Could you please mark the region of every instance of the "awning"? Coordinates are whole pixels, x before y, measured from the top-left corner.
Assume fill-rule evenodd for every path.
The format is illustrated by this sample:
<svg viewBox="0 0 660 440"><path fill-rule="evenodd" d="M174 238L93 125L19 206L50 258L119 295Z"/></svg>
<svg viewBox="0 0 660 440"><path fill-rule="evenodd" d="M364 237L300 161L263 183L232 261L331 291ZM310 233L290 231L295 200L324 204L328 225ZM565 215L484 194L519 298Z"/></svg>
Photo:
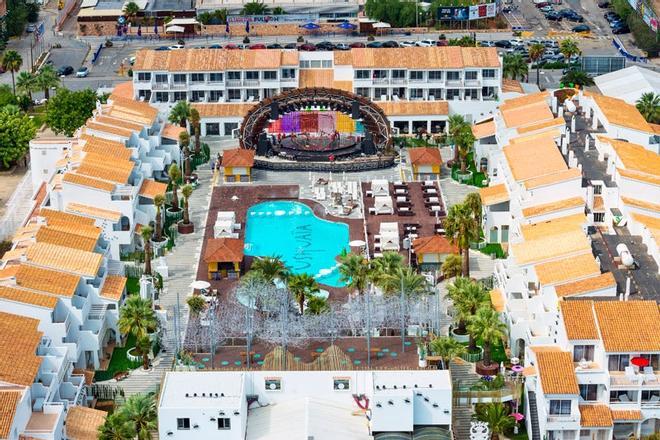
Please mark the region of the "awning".
<svg viewBox="0 0 660 440"><path fill-rule="evenodd" d="M372 25L372 27L377 29L380 28L391 28L391 26L389 23L381 22L377 22Z"/></svg>
<svg viewBox="0 0 660 440"><path fill-rule="evenodd" d="M172 26L176 25L180 26L189 25L196 25L201 24L194 18L175 18L166 24L169 26L172 25Z"/></svg>
<svg viewBox="0 0 660 440"><path fill-rule="evenodd" d="M179 26L169 26L166 28L166 32L182 33L186 31L185 30L183 27Z"/></svg>
<svg viewBox="0 0 660 440"><path fill-rule="evenodd" d="M97 5L98 1L99 0L83 0L80 7L83 8L95 7Z"/></svg>

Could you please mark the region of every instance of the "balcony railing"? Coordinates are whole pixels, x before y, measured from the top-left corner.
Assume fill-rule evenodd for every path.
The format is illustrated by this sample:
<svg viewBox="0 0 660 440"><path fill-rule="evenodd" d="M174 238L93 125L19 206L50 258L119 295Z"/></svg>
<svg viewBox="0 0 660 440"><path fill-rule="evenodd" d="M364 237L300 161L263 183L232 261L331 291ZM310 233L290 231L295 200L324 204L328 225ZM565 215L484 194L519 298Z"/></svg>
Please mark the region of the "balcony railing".
<svg viewBox="0 0 660 440"><path fill-rule="evenodd" d="M376 84L389 84L389 79L387 78L374 78L373 81Z"/></svg>
<svg viewBox="0 0 660 440"><path fill-rule="evenodd" d="M241 80L232 79L228 79L227 81L226 79L226 85L229 86L240 86L241 84Z"/></svg>
<svg viewBox="0 0 660 440"><path fill-rule="evenodd" d="M246 86L255 87L259 85L259 80L249 79L247 79L243 81L243 85Z"/></svg>

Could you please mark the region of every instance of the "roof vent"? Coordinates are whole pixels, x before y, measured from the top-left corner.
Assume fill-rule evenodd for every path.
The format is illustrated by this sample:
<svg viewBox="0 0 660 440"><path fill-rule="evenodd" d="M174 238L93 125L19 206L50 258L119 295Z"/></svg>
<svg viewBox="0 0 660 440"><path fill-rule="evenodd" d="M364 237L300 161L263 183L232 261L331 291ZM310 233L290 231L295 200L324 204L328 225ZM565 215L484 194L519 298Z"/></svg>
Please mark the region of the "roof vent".
<svg viewBox="0 0 660 440"><path fill-rule="evenodd" d="M190 397L189 393L185 393L185 397Z"/></svg>

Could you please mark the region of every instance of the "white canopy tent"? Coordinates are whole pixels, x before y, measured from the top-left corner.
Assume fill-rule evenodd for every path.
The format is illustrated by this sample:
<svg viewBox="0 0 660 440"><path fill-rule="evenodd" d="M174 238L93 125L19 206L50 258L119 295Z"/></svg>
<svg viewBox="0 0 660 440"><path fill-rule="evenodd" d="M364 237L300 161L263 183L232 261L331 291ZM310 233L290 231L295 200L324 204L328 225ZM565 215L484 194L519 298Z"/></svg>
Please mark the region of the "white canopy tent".
<svg viewBox="0 0 660 440"><path fill-rule="evenodd" d="M382 180L378 179L380 180L373 180L371 183L371 190L373 194L373 196L384 196L389 195L389 182L386 180Z"/></svg>
<svg viewBox="0 0 660 440"><path fill-rule="evenodd" d="M196 25L201 24L194 18L174 18L166 24L168 25L166 26L179 26L192 25Z"/></svg>
<svg viewBox="0 0 660 440"><path fill-rule="evenodd" d="M399 231L397 222L384 222L380 224L380 248L384 251L388 250L399 251L400 249Z"/></svg>
<svg viewBox="0 0 660 440"><path fill-rule="evenodd" d="M226 220L220 220L215 223L214 228L214 238L232 238L234 234L234 225L232 221Z"/></svg>
<svg viewBox="0 0 660 440"><path fill-rule="evenodd" d="M173 25L175 26L170 26L166 27L166 32L181 33L185 32L185 30L183 27Z"/></svg>
<svg viewBox="0 0 660 440"><path fill-rule="evenodd" d="M380 29L391 28L391 25L388 23L382 22L378 22L376 23L375 23L371 26L375 29Z"/></svg>
<svg viewBox="0 0 660 440"><path fill-rule="evenodd" d="M387 196L378 196L374 197L374 208L376 214L394 214L392 199L389 195Z"/></svg>

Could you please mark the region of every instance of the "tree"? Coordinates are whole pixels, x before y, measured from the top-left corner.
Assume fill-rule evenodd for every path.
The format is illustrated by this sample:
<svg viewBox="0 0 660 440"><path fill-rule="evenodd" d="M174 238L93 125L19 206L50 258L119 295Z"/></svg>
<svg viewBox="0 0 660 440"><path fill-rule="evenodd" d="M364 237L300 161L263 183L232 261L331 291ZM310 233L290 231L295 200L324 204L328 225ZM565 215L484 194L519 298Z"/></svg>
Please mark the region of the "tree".
<svg viewBox="0 0 660 440"><path fill-rule="evenodd" d="M324 314L330 310L330 306L328 304L327 300L321 297L317 296L312 296L307 299L307 308L305 311L306 314L311 315L320 315Z"/></svg>
<svg viewBox="0 0 660 440"><path fill-rule="evenodd" d="M272 15L285 15L286 13L286 11L281 7L277 6L272 9Z"/></svg>
<svg viewBox="0 0 660 440"><path fill-rule="evenodd" d="M261 279L269 283L273 283L276 279L285 280L289 277L289 270L279 256L273 256L271 257L257 257L252 263L250 270L250 272L256 273Z"/></svg>
<svg viewBox="0 0 660 440"><path fill-rule="evenodd" d="M492 362L491 355L491 346L502 340L506 337L506 324L499 319L499 313L492 309L488 304L478 309L476 313L470 319L467 329L471 336L476 340L481 340L484 352L483 359L484 366L490 366Z"/></svg>
<svg viewBox="0 0 660 440"><path fill-rule="evenodd" d="M448 132L452 140L457 135L462 126L466 125L466 122L463 116L459 114L454 114L449 116L447 123L448 123ZM458 162L459 157L458 154L458 148L454 147L454 157L453 159L454 163Z"/></svg>
<svg viewBox="0 0 660 440"><path fill-rule="evenodd" d="M182 127L186 127L187 120L190 118L190 114L191 110L190 104L186 101L178 101L171 110L168 119L169 122L173 124L178 124Z"/></svg>
<svg viewBox="0 0 660 440"><path fill-rule="evenodd" d="M512 429L515 423L515 419L510 414L510 406L498 402L496 403L484 403L476 404L475 411L475 416L477 420L488 423L491 434L491 439L495 440L499 439L499 436Z"/></svg>
<svg viewBox="0 0 660 440"><path fill-rule="evenodd" d="M155 241L158 242L162 241L162 209L164 205L165 201L165 196L162 194L158 194L154 196L154 204L156 209L155 222Z"/></svg>
<svg viewBox="0 0 660 440"><path fill-rule="evenodd" d="M140 10L140 8L138 4L133 1L130 1L124 5L124 12L127 17L132 20L136 17Z"/></svg>
<svg viewBox="0 0 660 440"><path fill-rule="evenodd" d="M488 305L490 300L488 294L480 283L475 282L465 277L457 277L452 284L447 285L447 296L452 300L458 322L457 333L462 334L468 333L467 328L471 318L481 307ZM469 349L476 350L476 342L470 333Z"/></svg>
<svg viewBox="0 0 660 440"><path fill-rule="evenodd" d="M448 336L441 336L432 340L429 345L432 354L441 357L441 360L443 369L448 369L450 361L455 358L460 356L466 352L466 347L455 339Z"/></svg>
<svg viewBox="0 0 660 440"><path fill-rule="evenodd" d="M648 92L642 94L636 103L636 107L642 115L649 123L660 124L660 95L652 92Z"/></svg>
<svg viewBox="0 0 660 440"><path fill-rule="evenodd" d="M32 94L36 87L36 79L35 75L28 71L24 71L19 73L16 79L16 88L19 92L24 94L29 97L30 103L33 103Z"/></svg>
<svg viewBox="0 0 660 440"><path fill-rule="evenodd" d="M570 70L565 73L560 80L563 85L572 84L581 88L588 86L593 86L595 83L592 77L585 72L581 70Z"/></svg>
<svg viewBox="0 0 660 440"><path fill-rule="evenodd" d="M189 184L185 184L181 189L183 197L184 204L183 223L186 224L190 224L189 207L189 198L193 192L193 187Z"/></svg>
<svg viewBox="0 0 660 440"><path fill-rule="evenodd" d="M43 90L45 99L48 100L50 97L50 90L51 88L59 86L60 82L60 79L55 70L52 66L48 65L42 67L38 73L35 82L37 87Z"/></svg>
<svg viewBox="0 0 660 440"><path fill-rule="evenodd" d="M452 278L457 276L461 274L462 268L462 260L460 256L455 254L452 254L447 256L442 264L441 269L442 274L446 278Z"/></svg>
<svg viewBox="0 0 660 440"><path fill-rule="evenodd" d="M575 40L569 38L561 41L560 46L560 51L564 56L566 62L569 62L572 56L581 54L581 51L578 46Z"/></svg>
<svg viewBox="0 0 660 440"><path fill-rule="evenodd" d="M412 268L408 266L400 266L395 269L393 273L388 273L384 278L382 282L385 292L389 294L396 294L402 291L406 295L420 295L429 291L429 287L426 278L422 275L418 273Z"/></svg>
<svg viewBox="0 0 660 440"><path fill-rule="evenodd" d="M96 92L90 89L75 91L71 91L65 88L60 88L55 96L50 99L47 104L46 118L46 122L53 131L58 134L63 133L67 136L71 137L77 129L83 125L91 117L96 106L97 98Z"/></svg>
<svg viewBox="0 0 660 440"><path fill-rule="evenodd" d="M8 168L19 160L23 158L29 149L29 141L35 137L36 129L33 123L28 116L22 114L15 108L8 106L0 109L0 160L4 168Z"/></svg>
<svg viewBox="0 0 660 440"><path fill-rule="evenodd" d="M341 282L346 283L348 287L357 291L359 295L362 295L366 290L371 274L371 268L368 260L363 255L359 254L350 253L339 256L340 263L339 270Z"/></svg>
<svg viewBox="0 0 660 440"><path fill-rule="evenodd" d="M467 168L467 158L473 147L476 140L471 127L465 123L458 131L454 138L455 147L460 160L460 172L465 175Z"/></svg>
<svg viewBox="0 0 660 440"><path fill-rule="evenodd" d="M0 84L0 108L4 107L8 105L12 105L16 106L18 103L15 95L14 94L11 86L6 84Z"/></svg>
<svg viewBox="0 0 660 440"><path fill-rule="evenodd" d="M301 316L304 312L304 305L306 298L314 296L313 294L319 292L320 288L314 277L305 273L300 274L295 274L288 277L288 287L290 292L291 292L299 306Z"/></svg>
<svg viewBox="0 0 660 440"><path fill-rule="evenodd" d="M545 52L545 46L540 43L533 43L529 48L529 56L531 61L536 64L537 78L536 84L540 89L540 60Z"/></svg>
<svg viewBox="0 0 660 440"><path fill-rule="evenodd" d="M144 273L150 276L152 275L151 262L152 257L151 242L152 237L153 233L153 229L147 225L143 225L141 228L140 233L143 243L144 250L145 256L145 266Z"/></svg>
<svg viewBox="0 0 660 440"><path fill-rule="evenodd" d="M12 79L13 94L16 94L15 73L19 71L22 65L23 61L21 55L17 51L13 50L7 50L4 55L2 59L2 66L5 71L10 71Z"/></svg>
<svg viewBox="0 0 660 440"><path fill-rule="evenodd" d="M142 356L142 362L144 371L149 369L149 356L151 352L152 347L152 343L151 339L149 335L146 335L137 339L136 340L135 350Z"/></svg>
<svg viewBox="0 0 660 440"><path fill-rule="evenodd" d="M178 192L178 183L181 177L181 173L180 169L176 163L172 163L168 170L168 175L170 180L172 191L172 211L177 212L181 209L179 207Z"/></svg>
<svg viewBox="0 0 660 440"><path fill-rule="evenodd" d="M142 356L144 369L148 369L149 365L149 354L151 350L151 340L149 334L155 332L158 326L158 321L150 300L144 300L138 295L133 295L129 297L124 305L120 310L120 314L118 322L118 328L122 334L131 334L135 336L136 340L136 348Z"/></svg>
<svg viewBox="0 0 660 440"><path fill-rule="evenodd" d="M462 276L469 276L469 249L470 243L477 241L479 238L479 228L469 208L463 204L457 204L450 208L444 222L445 229L447 236L452 244L456 245L461 251L463 258L463 265Z"/></svg>
<svg viewBox="0 0 660 440"><path fill-rule="evenodd" d="M202 296L199 295L195 295L188 298L186 302L189 308L191 314L197 316L206 309L206 302Z"/></svg>
<svg viewBox="0 0 660 440"><path fill-rule="evenodd" d="M386 279L389 275L394 273L398 268L402 267L403 260L403 256L397 252L387 251L382 254L382 256L375 258L371 263L371 267L370 280L386 293L394 293L385 290L388 288Z"/></svg>
<svg viewBox="0 0 660 440"><path fill-rule="evenodd" d="M481 196L477 192L473 192L468 194L465 198L463 202L471 212L476 221L479 228L481 228L482 206Z"/></svg>
<svg viewBox="0 0 660 440"><path fill-rule="evenodd" d="M149 440L152 432L157 430L157 410L154 396L150 394L136 394L129 397L119 411L120 416L131 424L134 428L136 432L138 440Z"/></svg>
<svg viewBox="0 0 660 440"><path fill-rule="evenodd" d="M119 412L109 415L103 425L99 426L98 433L98 440L133 440L136 435L135 427L132 423L124 419L124 418Z"/></svg>
<svg viewBox="0 0 660 440"><path fill-rule="evenodd" d="M241 15L267 15L269 11L269 7L262 2L256 1L244 4L244 6L241 11Z"/></svg>
<svg viewBox="0 0 660 440"><path fill-rule="evenodd" d="M201 141L200 136L201 130L200 115L197 109L192 108L190 112L190 120L192 129L195 139L195 146L194 151L195 155L199 155L201 148Z"/></svg>
<svg viewBox="0 0 660 440"><path fill-rule="evenodd" d="M505 54L503 61L503 73L504 77L515 80L519 77L521 81L528 75L528 66L522 56L518 54Z"/></svg>

